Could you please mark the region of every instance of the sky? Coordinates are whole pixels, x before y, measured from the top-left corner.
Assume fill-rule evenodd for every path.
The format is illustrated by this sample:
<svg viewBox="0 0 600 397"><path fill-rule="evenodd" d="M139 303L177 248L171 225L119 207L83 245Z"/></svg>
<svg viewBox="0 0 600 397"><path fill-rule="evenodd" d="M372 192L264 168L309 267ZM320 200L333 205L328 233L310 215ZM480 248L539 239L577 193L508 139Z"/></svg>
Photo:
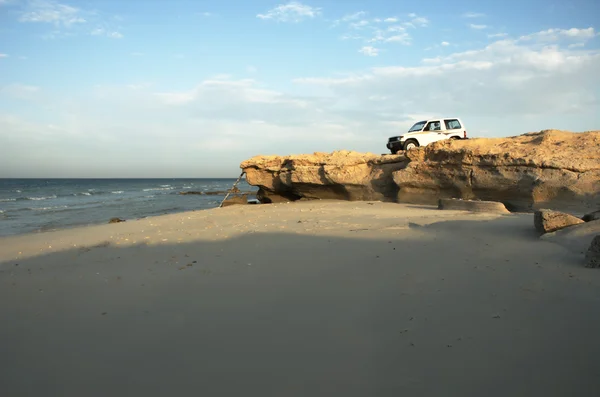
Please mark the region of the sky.
<svg viewBox="0 0 600 397"><path fill-rule="evenodd" d="M414 122L433 117L461 117L470 137L512 136L551 128L576 131L600 130L600 0L507 0L490 2L459 0L402 1L314 0L283 2L276 0L101 0L0 0L0 177L238 177L240 162L256 155L280 155L347 150L385 154L387 138L407 131Z"/></svg>

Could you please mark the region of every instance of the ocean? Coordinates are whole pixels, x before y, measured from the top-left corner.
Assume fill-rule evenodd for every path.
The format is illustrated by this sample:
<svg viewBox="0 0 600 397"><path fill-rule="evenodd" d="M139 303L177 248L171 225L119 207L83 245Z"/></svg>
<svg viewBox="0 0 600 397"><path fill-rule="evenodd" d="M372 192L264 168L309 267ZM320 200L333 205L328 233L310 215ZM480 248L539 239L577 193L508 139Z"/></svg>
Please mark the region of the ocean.
<svg viewBox="0 0 600 397"><path fill-rule="evenodd" d="M212 208L218 207L225 196L227 190L231 189L236 179L208 179L0 179L0 236L4 236L63 229L78 226L108 223L111 218L117 217L128 220L164 214ZM243 178L237 186L243 192L256 192L258 188L248 185ZM203 195L192 194L184 195L179 193L191 191L198 192L220 192L219 194Z"/></svg>

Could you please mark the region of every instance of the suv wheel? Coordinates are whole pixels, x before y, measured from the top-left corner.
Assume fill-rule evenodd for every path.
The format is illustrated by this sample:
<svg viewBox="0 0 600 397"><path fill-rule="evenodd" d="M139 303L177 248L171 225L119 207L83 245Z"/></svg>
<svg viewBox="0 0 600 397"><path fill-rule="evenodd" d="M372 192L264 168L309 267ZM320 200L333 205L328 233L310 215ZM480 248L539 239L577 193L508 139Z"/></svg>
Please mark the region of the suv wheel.
<svg viewBox="0 0 600 397"><path fill-rule="evenodd" d="M409 150L414 148L419 147L419 145L417 141L413 139L410 139L406 141L404 145L404 150Z"/></svg>

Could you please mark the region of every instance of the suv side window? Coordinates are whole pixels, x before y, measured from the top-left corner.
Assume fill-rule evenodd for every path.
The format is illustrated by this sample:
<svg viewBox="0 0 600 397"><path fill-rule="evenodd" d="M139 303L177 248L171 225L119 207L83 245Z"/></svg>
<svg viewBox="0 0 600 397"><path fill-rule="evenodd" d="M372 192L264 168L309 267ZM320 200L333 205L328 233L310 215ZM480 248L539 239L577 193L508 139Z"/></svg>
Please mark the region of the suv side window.
<svg viewBox="0 0 600 397"><path fill-rule="evenodd" d="M441 130L441 126L439 121L432 121L428 123L424 130L425 131L434 131Z"/></svg>
<svg viewBox="0 0 600 397"><path fill-rule="evenodd" d="M449 119L451 120L445 120L446 129L448 130L459 129L461 128L460 122L458 120L454 119Z"/></svg>

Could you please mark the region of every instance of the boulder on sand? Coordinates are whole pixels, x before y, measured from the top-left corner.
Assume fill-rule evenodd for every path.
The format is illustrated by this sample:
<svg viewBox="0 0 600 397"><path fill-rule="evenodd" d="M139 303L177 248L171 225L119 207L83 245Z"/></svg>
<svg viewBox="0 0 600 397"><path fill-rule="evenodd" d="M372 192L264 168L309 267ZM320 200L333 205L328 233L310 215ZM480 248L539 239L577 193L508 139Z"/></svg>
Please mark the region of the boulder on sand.
<svg viewBox="0 0 600 397"><path fill-rule="evenodd" d="M600 235L600 220L577 224L554 232L543 234L540 238L541 240L558 244L572 252L580 255L584 254L590 245L595 236Z"/></svg>
<svg viewBox="0 0 600 397"><path fill-rule="evenodd" d="M445 210L453 210L477 212L507 213L511 213L506 208L503 203L492 201L466 200L458 199L440 199L438 205L438 209Z"/></svg>
<svg viewBox="0 0 600 397"><path fill-rule="evenodd" d="M600 267L600 235L596 235L593 239L587 252L585 258L586 261L585 266L591 268L596 268Z"/></svg>
<svg viewBox="0 0 600 397"><path fill-rule="evenodd" d="M113 217L115 218L111 218L109 221L110 224L115 223L125 222L125 220L117 217Z"/></svg>
<svg viewBox="0 0 600 397"><path fill-rule="evenodd" d="M585 215L582 218L583 221L588 222L596 220L600 220L600 210L597 211L593 212L592 212Z"/></svg>
<svg viewBox="0 0 600 397"><path fill-rule="evenodd" d="M584 221L572 215L547 209L540 209L534 213L534 224L537 231L542 234L556 231L566 227L583 223Z"/></svg>

